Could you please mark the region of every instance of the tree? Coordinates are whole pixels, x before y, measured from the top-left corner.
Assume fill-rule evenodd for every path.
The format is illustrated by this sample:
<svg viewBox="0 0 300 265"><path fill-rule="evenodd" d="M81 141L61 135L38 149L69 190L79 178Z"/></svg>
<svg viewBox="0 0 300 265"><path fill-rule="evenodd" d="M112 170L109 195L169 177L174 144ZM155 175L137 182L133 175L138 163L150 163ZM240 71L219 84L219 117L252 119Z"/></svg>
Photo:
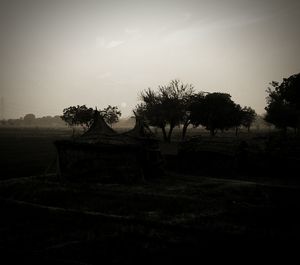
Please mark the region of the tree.
<svg viewBox="0 0 300 265"><path fill-rule="evenodd" d="M185 109L186 109L183 121L182 138L182 140L184 140L188 126L192 124L195 128L196 127L200 125L201 117L203 114L204 109L203 108L203 104L205 96L204 97L204 92L198 92L200 93L190 95L186 100L185 105Z"/></svg>
<svg viewBox="0 0 300 265"><path fill-rule="evenodd" d="M117 123L119 120L120 115L121 117L121 111L117 108L119 107L115 106L108 105L108 107L103 109L104 110L100 110L100 115L102 115L102 116L106 122L107 123L111 126L113 125L111 124Z"/></svg>
<svg viewBox="0 0 300 265"><path fill-rule="evenodd" d="M78 105L76 106L71 106L63 110L63 114L64 115L60 116L62 120L66 122L69 126L82 126L84 130L87 130L91 125L93 121L94 108L89 108L84 105L80 106ZM108 107L103 109L99 111L102 116L107 123L111 125L119 120L121 113L118 109L118 107L109 105Z"/></svg>
<svg viewBox="0 0 300 265"><path fill-rule="evenodd" d="M228 117L229 121L228 127L234 127L235 129L235 136L238 136L238 134L240 127L242 123L243 117L244 115L243 110L239 104L235 104L233 108L233 110L231 116Z"/></svg>
<svg viewBox="0 0 300 265"><path fill-rule="evenodd" d="M245 107L240 111L242 112L241 119L241 125L242 125L247 128L248 132L250 131L250 128L252 124L255 120L257 115L255 111L255 110L250 107Z"/></svg>
<svg viewBox="0 0 300 265"><path fill-rule="evenodd" d="M186 116L186 103L188 99L193 93L193 86L189 84L184 84L179 80L173 80L167 85L158 87L158 93L149 88L141 93L141 98L143 102L137 106L136 110L137 114L142 115L148 121L149 125L159 127L162 131L165 142L170 142L173 130L176 126L183 122ZM166 128L167 124L169 126L169 130L167 133Z"/></svg>
<svg viewBox="0 0 300 265"><path fill-rule="evenodd" d="M235 104L231 99L230 95L226 93L209 93L204 97L202 102L201 107L197 112L197 115L195 115L194 122L195 125L201 125L205 126L207 130L209 130L211 135L214 136L218 129L223 130L236 126L238 123L239 119L238 115L240 106Z"/></svg>
<svg viewBox="0 0 300 265"><path fill-rule="evenodd" d="M161 95L161 97L164 113L165 118L169 127L169 131L167 137L167 141L170 142L172 133L174 128L179 124L184 123L184 127L183 129L187 130L188 111L188 107L192 100L192 97L194 93L194 87L190 84L184 84L179 80L176 79L171 81L169 85L159 87L159 91Z"/></svg>
<svg viewBox="0 0 300 265"><path fill-rule="evenodd" d="M85 129L89 128L92 122L94 110L91 108L87 108L85 104L81 106L77 105L78 106L71 106L63 110L63 114L60 118L67 123L71 127L80 125L81 126Z"/></svg>
<svg viewBox="0 0 300 265"><path fill-rule="evenodd" d="M24 117L24 124L26 125L30 125L28 126L32 125L35 120L35 118L36 118L34 114L26 114Z"/></svg>
<svg viewBox="0 0 300 265"><path fill-rule="evenodd" d="M279 82L273 81L269 84L273 87L267 89L268 96L267 97L267 106L264 108L267 112L265 118L266 121L273 124L284 131L286 131L287 127L291 127L298 131L300 123L300 73L291 76L288 78L284 78L280 85Z"/></svg>
<svg viewBox="0 0 300 265"><path fill-rule="evenodd" d="M162 131L164 140L166 141L167 139L166 129L165 128L167 124L167 122L164 116L164 112L162 103L159 94L148 88L148 90L143 91L141 94L141 99L144 101L136 107L135 111L137 115L142 117L147 121L150 126L154 126L160 128Z"/></svg>

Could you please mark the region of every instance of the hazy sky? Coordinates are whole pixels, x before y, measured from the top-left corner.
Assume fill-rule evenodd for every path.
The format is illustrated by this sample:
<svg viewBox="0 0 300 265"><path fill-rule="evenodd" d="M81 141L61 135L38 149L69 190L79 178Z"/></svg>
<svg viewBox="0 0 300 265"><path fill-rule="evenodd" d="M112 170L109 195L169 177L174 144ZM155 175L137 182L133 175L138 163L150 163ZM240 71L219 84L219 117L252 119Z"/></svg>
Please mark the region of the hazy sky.
<svg viewBox="0 0 300 265"><path fill-rule="evenodd" d="M17 118L27 113L33 113L37 116L62 114L62 109L71 105L84 104L89 106L102 108L108 105L119 105L124 116L128 116L138 100L139 92L149 87L155 88L159 85L166 84L172 79L178 78L187 83L192 83L197 91L220 92L229 92L236 103L253 107L259 113L264 112L266 92L269 81L282 79L300 71L300 0L203 0L193 1L183 0L137 1L47 0L0 0L0 95L4 100L5 118Z"/></svg>

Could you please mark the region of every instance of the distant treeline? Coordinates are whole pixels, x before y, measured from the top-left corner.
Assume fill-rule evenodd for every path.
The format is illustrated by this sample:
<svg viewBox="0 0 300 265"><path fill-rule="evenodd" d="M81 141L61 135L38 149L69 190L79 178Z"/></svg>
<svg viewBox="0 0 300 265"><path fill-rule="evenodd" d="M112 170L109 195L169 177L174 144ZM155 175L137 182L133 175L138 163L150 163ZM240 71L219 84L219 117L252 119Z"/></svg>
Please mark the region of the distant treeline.
<svg viewBox="0 0 300 265"><path fill-rule="evenodd" d="M18 118L20 119L13 119L1 120L0 123L1 126L7 126L26 127L66 127L66 126L65 122L61 119L59 115L53 116L35 117L35 115L33 114L27 114L23 117Z"/></svg>
<svg viewBox="0 0 300 265"><path fill-rule="evenodd" d="M14 119L0 120L0 127L31 127L60 128L67 128L66 124L59 115L53 116L46 116L32 119L28 121L25 114L25 116L18 119ZM275 127L270 124L264 121L264 117L260 115L257 115L255 120L251 126L252 129L257 130L269 130ZM117 123L112 126L115 128L125 129L134 128L135 120L132 116L128 118L121 118Z"/></svg>
<svg viewBox="0 0 300 265"><path fill-rule="evenodd" d="M27 114L23 117L18 118L20 119L6 119L0 120L0 126L3 127L57 127L66 128L68 125L63 121L59 115L51 116L37 117L33 114ZM134 122L135 122L133 118L121 118L118 123L115 124L114 127L126 128L130 128L134 126Z"/></svg>

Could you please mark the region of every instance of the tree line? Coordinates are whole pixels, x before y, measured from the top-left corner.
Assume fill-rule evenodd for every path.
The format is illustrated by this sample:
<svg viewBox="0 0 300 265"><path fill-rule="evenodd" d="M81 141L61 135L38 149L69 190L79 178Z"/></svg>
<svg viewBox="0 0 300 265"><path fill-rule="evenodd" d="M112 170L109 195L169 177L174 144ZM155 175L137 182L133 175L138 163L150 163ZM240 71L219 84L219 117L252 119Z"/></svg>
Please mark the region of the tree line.
<svg viewBox="0 0 300 265"><path fill-rule="evenodd" d="M185 84L179 80L175 79L166 85L159 86L156 90L149 88L140 93L141 103L136 106L134 113L144 119L149 125L161 129L164 141L170 142L174 128L179 125L182 129L181 134L181 139L184 140L189 126L197 127L202 126L209 131L213 137L218 131L222 131L234 128L237 134L240 128L244 127L249 130L257 115L251 107L242 107L233 101L230 94L217 92L211 93L201 91L197 93L192 84ZM300 73L283 79L281 83L274 81L270 83L271 87L266 90L267 94L267 105L265 108L266 112L264 119L267 123L272 124L284 132L289 128L293 128L298 134L300 123ZM84 130L88 129L92 123L95 110L84 105L69 106L63 110L63 115L54 117L48 116L40 118L36 118L33 114L27 114L23 118L11 120L2 120L1 125L20 125L31 126L48 125L52 123L60 126L64 123L70 126L82 126ZM108 105L107 107L99 110L104 119L110 126L119 121L121 113L117 106Z"/></svg>
<svg viewBox="0 0 300 265"><path fill-rule="evenodd" d="M182 141L185 137L189 124L194 127L203 126L214 136L218 130L223 131L231 128L235 128L237 134L241 126L245 127L249 130L257 115L252 107L242 107L234 102L231 98L230 94L217 92L213 93L203 92L195 92L194 87L190 84L185 84L178 80L173 80L167 85L158 87L156 91L150 88L142 92L140 96L142 102L136 108L136 112L147 120L150 125L157 127L161 129L165 141L170 142L173 130L177 126L182 126ZM265 108L266 112L263 119L269 124L273 124L277 128L282 130L285 134L288 128L292 128L298 135L300 124L300 72L284 79L281 83L274 81L270 82L271 87L266 90L267 94L267 105Z"/></svg>
<svg viewBox="0 0 300 265"><path fill-rule="evenodd" d="M34 114L30 113L31 114L27 114L23 117L18 118L20 119L11 119L1 120L0 123L1 126L25 127L64 127L66 126L64 122L59 115L53 116L36 117Z"/></svg>
<svg viewBox="0 0 300 265"><path fill-rule="evenodd" d="M182 141L185 138L188 126L192 125L193 127L204 126L213 137L218 130L224 131L234 127L237 134L240 127L243 126L249 130L256 116L255 111L250 107L242 107L234 102L229 94L225 93L215 93L195 92L194 87L190 84L185 84L178 80L173 80L167 85L158 87L157 92L150 88L140 93L142 102L135 107L134 114L141 117L151 126L156 127L161 129L164 141L170 142L174 128L178 126L182 125ZM61 119L71 126L81 125L85 130L91 126L93 119L93 115L95 110L84 105L80 106L78 105L69 107L64 109ZM109 106L106 108L99 110L100 114L109 125L118 122L121 113L117 106Z"/></svg>
<svg viewBox="0 0 300 265"><path fill-rule="evenodd" d="M219 93L195 92L194 87L190 84L185 84L178 80L173 80L167 85L158 87L156 91L150 88L142 92L140 96L142 101L136 108L135 112L142 117L152 126L160 128L165 142L170 142L174 128L178 126L182 125L182 140L184 140L188 126L191 125L194 127L203 126L208 130L213 137L218 130L222 131L234 128L238 132L240 126L244 126L249 130L252 123L256 116L255 110L250 107L242 107L234 102L231 98L230 94L226 93Z"/></svg>

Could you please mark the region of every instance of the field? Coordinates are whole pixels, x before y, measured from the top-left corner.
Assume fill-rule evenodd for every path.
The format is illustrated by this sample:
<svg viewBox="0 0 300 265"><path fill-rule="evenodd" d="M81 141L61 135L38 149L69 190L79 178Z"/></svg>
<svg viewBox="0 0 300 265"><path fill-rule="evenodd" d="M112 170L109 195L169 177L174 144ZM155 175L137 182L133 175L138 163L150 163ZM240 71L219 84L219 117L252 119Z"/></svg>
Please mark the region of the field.
<svg viewBox="0 0 300 265"><path fill-rule="evenodd" d="M71 131L67 129L55 129L33 128L0 128L0 157L1 179L5 179L22 177L42 174L54 163L56 156L56 152L53 143L54 140L67 137L71 135Z"/></svg>
<svg viewBox="0 0 300 265"><path fill-rule="evenodd" d="M291 171L283 169L289 164L293 168L297 160L295 143L284 146L285 153L276 154L277 146L265 150L266 137L262 135L247 135L237 139L228 134L212 139L205 134L182 145L174 144L161 144L166 161L166 173L161 178L131 185L88 183L70 183L59 180L55 174L55 150L52 144L53 140L68 137L70 130L52 130L30 129L18 130L0 129L1 179L0 189L1 199L0 240L1 264L27 263L34 264L138 264L152 264L191 263L194 259L205 264L229 262L233 264L298 264L299 258L297 251L300 242L299 215L300 188L296 176L290 175ZM237 155L241 138L249 143L247 163L240 167ZM278 162L283 155L289 158L273 169L274 160ZM260 172L265 174L259 178Z"/></svg>

